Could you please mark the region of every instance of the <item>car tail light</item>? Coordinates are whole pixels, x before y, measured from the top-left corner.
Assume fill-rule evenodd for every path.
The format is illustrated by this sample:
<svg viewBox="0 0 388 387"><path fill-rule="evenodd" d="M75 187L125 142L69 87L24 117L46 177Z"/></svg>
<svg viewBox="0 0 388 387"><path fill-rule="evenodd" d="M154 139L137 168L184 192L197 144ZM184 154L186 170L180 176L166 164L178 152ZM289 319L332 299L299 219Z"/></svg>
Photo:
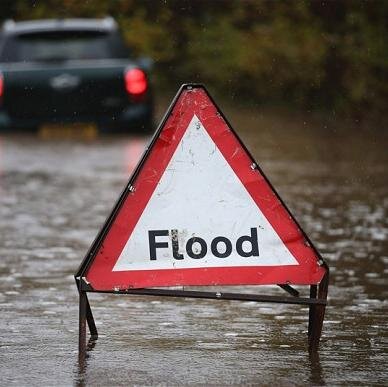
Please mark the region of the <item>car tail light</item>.
<svg viewBox="0 0 388 387"><path fill-rule="evenodd" d="M4 78L2 73L0 71L0 100L3 96L4 92Z"/></svg>
<svg viewBox="0 0 388 387"><path fill-rule="evenodd" d="M147 89L148 85L147 79L145 74L142 70L137 68L126 70L124 77L125 81L125 87L128 94L132 96L137 97L144 95Z"/></svg>

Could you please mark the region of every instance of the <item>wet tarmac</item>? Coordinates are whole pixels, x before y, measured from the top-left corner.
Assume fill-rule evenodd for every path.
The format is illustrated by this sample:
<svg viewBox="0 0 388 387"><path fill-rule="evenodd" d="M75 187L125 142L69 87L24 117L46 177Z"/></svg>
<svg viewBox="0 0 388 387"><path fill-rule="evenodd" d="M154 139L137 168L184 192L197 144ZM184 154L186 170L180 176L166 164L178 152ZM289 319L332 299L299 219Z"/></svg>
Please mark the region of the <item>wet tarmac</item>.
<svg viewBox="0 0 388 387"><path fill-rule="evenodd" d="M234 108L222 108L284 200L327 261L331 269L329 299L319 356L309 357L307 350L307 308L302 306L262 304L247 302L150 298L139 296L92 295L90 299L100 334L99 340L89 354L85 370L79 370L77 360L78 320L78 297L73 276L85 253L125 184L148 138L131 136L103 137L92 140L74 140L43 139L31 134L0 135L0 382L1 386L136 385L232 384L244 385L384 385L388 379L388 299L388 226L387 222L388 200L388 132L380 128L360 129L325 126L312 120L286 116L279 121L253 110L238 113ZM260 292L283 294L279 288L261 288ZM256 287L248 287L249 292L259 292Z"/></svg>

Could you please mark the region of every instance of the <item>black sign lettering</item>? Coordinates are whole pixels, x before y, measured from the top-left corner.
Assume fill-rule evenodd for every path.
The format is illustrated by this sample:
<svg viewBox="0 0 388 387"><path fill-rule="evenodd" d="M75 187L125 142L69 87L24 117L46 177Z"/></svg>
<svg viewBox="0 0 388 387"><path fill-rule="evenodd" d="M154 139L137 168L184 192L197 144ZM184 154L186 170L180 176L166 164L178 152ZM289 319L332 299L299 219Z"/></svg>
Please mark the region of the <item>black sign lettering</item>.
<svg viewBox="0 0 388 387"><path fill-rule="evenodd" d="M238 254L243 257L259 256L258 238L257 233L257 228L251 228L251 235L242 236L237 239L236 244L236 249ZM251 245L250 251L244 251L243 248L243 243L248 241Z"/></svg>
<svg viewBox="0 0 388 387"><path fill-rule="evenodd" d="M231 241L227 238L225 237L219 236L215 238L214 238L211 243L211 250L213 255L218 258L225 258L229 256L231 254L232 250L232 245ZM222 252L224 253L219 252L217 247L219 243L223 243L225 246L225 252Z"/></svg>
<svg viewBox="0 0 388 387"><path fill-rule="evenodd" d="M149 242L150 260L156 260L157 258L156 250L159 248L165 248L169 247L169 242L157 242L156 237L168 236L171 232L171 239L172 255L175 260L182 260L185 258L184 254L179 252L179 229L172 229L170 230L152 230L148 231ZM259 251L257 228L250 228L250 235L244 235L238 238L235 245L237 254L242 257L259 257ZM227 258L232 254L233 248L233 244L231 240L223 236L217 236L211 241L210 246L212 255L217 258ZM207 242L202 238L197 236L189 239L186 243L186 252L189 257L195 259L200 259L205 257L208 251L208 247ZM200 248L195 248L194 244L199 244ZM224 245L224 249L222 249L222 244ZM244 251L243 245L246 247Z"/></svg>
<svg viewBox="0 0 388 387"><path fill-rule="evenodd" d="M168 236L170 231L166 230L149 230L148 233L149 238L149 242L150 260L156 260L156 249L159 248L164 248L168 247L168 242L156 242L155 238L158 236Z"/></svg>
<svg viewBox="0 0 388 387"><path fill-rule="evenodd" d="M204 239L203 239L199 237L192 237L187 241L186 246L186 251L189 256L194 259L199 259L204 258L207 252L207 245ZM193 244L198 242L201 246L201 250L197 253L193 251Z"/></svg>
<svg viewBox="0 0 388 387"><path fill-rule="evenodd" d="M172 247L173 255L174 259L180 260L184 259L184 258L183 254L180 254L179 251L179 244L178 235L178 231L177 229L173 229L174 230L171 230Z"/></svg>

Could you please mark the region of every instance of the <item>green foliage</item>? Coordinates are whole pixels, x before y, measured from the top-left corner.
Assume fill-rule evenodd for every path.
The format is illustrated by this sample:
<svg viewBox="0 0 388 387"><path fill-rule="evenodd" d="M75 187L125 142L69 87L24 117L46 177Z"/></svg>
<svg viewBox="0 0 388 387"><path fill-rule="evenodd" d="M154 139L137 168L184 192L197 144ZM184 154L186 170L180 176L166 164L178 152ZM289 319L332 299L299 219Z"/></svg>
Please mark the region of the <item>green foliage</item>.
<svg viewBox="0 0 388 387"><path fill-rule="evenodd" d="M221 93L235 94L258 102L281 104L319 110L331 109L345 113L354 113L361 117L364 113L385 114L388 101L388 55L387 38L388 2L383 0L357 1L338 0L334 2L308 1L209 1L168 0L162 1L111 0L48 0L44 1L20 0L10 1L4 0L0 6L2 18L12 17L16 19L63 17L99 17L111 15L119 22L126 40L136 53L153 57L159 86L171 85L175 88L181 81L200 81Z"/></svg>

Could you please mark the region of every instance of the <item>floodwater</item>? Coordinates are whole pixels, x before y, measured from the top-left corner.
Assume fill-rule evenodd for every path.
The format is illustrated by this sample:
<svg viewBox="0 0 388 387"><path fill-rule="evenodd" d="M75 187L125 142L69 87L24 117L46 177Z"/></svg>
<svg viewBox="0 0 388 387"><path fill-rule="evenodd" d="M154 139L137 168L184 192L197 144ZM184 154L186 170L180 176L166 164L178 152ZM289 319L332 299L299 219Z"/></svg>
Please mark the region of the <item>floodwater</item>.
<svg viewBox="0 0 388 387"><path fill-rule="evenodd" d="M187 384L284 385L380 385L388 384L388 298L387 280L388 270L387 218L388 204L388 132L382 128L335 127L330 122L325 125L309 118L277 114L263 114L258 110L227 108L220 106L284 200L327 261L331 269L329 298L319 356L309 357L307 350L307 308L302 306L265 304L246 302L160 298L141 296L90 295L90 299L100 336L95 346L89 353L85 369L79 369L77 361L78 317L78 298L73 276L85 253L125 184L148 138L126 136L98 138L92 141L43 139L31 134L1 135L0 141L0 382L2 386L49 385L183 385ZM281 289L249 287L240 291L282 294Z"/></svg>

